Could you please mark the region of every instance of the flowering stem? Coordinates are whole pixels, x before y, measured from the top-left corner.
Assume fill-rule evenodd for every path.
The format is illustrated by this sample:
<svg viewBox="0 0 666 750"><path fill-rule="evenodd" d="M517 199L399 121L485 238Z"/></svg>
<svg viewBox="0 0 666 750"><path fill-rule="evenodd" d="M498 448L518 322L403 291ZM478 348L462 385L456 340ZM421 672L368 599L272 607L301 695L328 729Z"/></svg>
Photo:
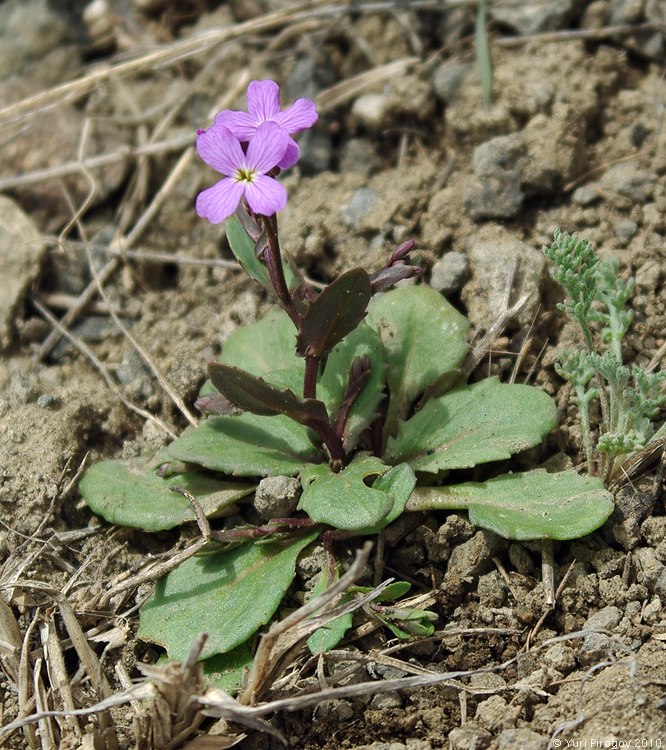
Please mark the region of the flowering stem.
<svg viewBox="0 0 666 750"><path fill-rule="evenodd" d="M301 317L293 302L285 279L277 230L277 223L274 215L270 217L259 214L258 216L266 233L268 244L263 255L275 294L296 327L300 325Z"/></svg>
<svg viewBox="0 0 666 750"><path fill-rule="evenodd" d="M305 361L305 370L303 392L304 398L316 398L316 385L318 370L320 359L306 354Z"/></svg>

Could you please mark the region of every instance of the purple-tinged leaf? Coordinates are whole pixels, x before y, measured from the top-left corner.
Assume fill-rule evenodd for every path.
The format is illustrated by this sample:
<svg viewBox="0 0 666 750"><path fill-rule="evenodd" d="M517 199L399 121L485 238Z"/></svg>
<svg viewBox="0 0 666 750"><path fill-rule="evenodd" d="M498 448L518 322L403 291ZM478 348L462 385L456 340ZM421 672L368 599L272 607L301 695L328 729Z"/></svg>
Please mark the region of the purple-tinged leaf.
<svg viewBox="0 0 666 750"><path fill-rule="evenodd" d="M297 338L297 349L301 355L320 358L329 351L349 333L354 330L363 319L371 296L371 286L369 274L359 267L344 273L324 289L310 305L302 320L301 329Z"/></svg>

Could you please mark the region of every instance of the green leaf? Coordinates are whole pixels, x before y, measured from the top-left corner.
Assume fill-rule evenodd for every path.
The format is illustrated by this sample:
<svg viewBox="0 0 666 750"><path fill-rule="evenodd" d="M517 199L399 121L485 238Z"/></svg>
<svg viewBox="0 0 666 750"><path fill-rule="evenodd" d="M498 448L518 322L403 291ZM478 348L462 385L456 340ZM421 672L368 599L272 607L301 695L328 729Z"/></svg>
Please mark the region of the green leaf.
<svg viewBox="0 0 666 750"><path fill-rule="evenodd" d="M196 636L203 632L209 634L200 658L205 659L216 654L228 653L249 639L260 627L268 622L277 609L294 577L297 558L301 551L316 538L318 532L267 544L248 543L234 549L213 554L190 558L158 582L154 595L140 610L139 638L159 644L166 649L170 659L181 661L185 659Z"/></svg>
<svg viewBox="0 0 666 750"><path fill-rule="evenodd" d="M349 465L337 474L333 473L328 465L308 466L300 473L303 490L298 507L307 513L313 521L324 523L339 529L354 531L377 525L392 509L393 500L389 494L365 485L364 480L368 477L385 473L389 468L376 457L365 454L357 454Z"/></svg>
<svg viewBox="0 0 666 750"><path fill-rule="evenodd" d="M348 334L355 329L364 317L371 295L371 285L368 273L359 267L341 274L319 294L309 306L303 318L297 340L297 347L300 354L320 358L329 351Z"/></svg>
<svg viewBox="0 0 666 750"><path fill-rule="evenodd" d="M363 322L331 351L327 358L325 369L318 385L322 390L330 414L336 417L342 404L348 384L350 371L354 361L365 356L370 359L370 376L352 405L345 426L343 442L347 452L355 447L360 433L370 425L384 396L383 390L386 365L383 345L376 331Z"/></svg>
<svg viewBox="0 0 666 750"><path fill-rule="evenodd" d="M416 484L416 477L411 467L404 463L393 467L374 481L372 488L386 493L393 499L393 507L378 523L360 530L358 535L369 535L378 533L395 520L404 512L407 503ZM383 597L377 600L382 601Z"/></svg>
<svg viewBox="0 0 666 750"><path fill-rule="evenodd" d="M299 369L303 374L305 365L303 359L296 354L296 329L286 313L274 306L263 318L255 323L242 326L230 334L223 346L219 361L245 370L256 376L262 376L277 370Z"/></svg>
<svg viewBox="0 0 666 750"><path fill-rule="evenodd" d="M462 386L436 399L431 400L408 421L401 424L397 437L389 440L384 457L387 463L408 462L415 471L437 472L443 470L472 467L479 464L508 458L518 452L538 444L556 424L556 408L552 399L538 388L517 384L501 384L497 378L489 378L472 385Z"/></svg>
<svg viewBox="0 0 666 750"><path fill-rule="evenodd" d="M353 613L350 612L335 619L313 632L307 640L308 648L312 654L324 653L334 648L343 639L353 622ZM320 574L315 585L312 590L309 598L314 598L322 594L328 588L339 580L339 571L336 567L333 577L329 577L327 569L323 569ZM339 601L338 607L347 603L351 600L350 594L343 594Z"/></svg>
<svg viewBox="0 0 666 750"><path fill-rule="evenodd" d="M226 233L230 248L239 263L250 277L259 283L268 291L274 293L266 265L256 256L254 242L247 233L237 216L233 215L226 220ZM284 273L288 288L292 290L298 286L298 281L288 265L283 262Z"/></svg>
<svg viewBox="0 0 666 750"><path fill-rule="evenodd" d="M294 476L300 472L305 464L323 461L325 457L311 444L307 429L285 416L263 417L249 413L236 416L211 417L195 427L190 427L168 447L168 453L173 458L235 476L257 476L280 475Z"/></svg>
<svg viewBox="0 0 666 750"><path fill-rule="evenodd" d="M317 399L300 399L289 389L281 389L264 380L236 367L212 361L208 368L210 379L217 390L236 408L263 416L274 416L282 414L301 424L308 425L316 421L329 421L325 405Z"/></svg>
<svg viewBox="0 0 666 750"><path fill-rule="evenodd" d="M204 677L208 683L223 690L231 695L238 693L242 685L244 671L252 667L253 657L247 641L228 653L220 654L205 659L201 664Z"/></svg>
<svg viewBox="0 0 666 750"><path fill-rule="evenodd" d="M414 492L406 508L415 511L468 508L472 523L491 530L506 538L519 540L548 539L566 540L583 537L601 526L613 510L613 498L599 478L579 475L573 470L550 474L541 468L528 472L504 475L481 483L470 482L457 485L437 487L419 487Z"/></svg>
<svg viewBox="0 0 666 750"><path fill-rule="evenodd" d="M253 491L255 484L222 481L197 471L189 471L163 478L156 474L157 465L154 459L131 459L126 461L116 460L99 462L86 471L79 485L79 490L91 510L111 523L122 526L129 526L153 532L171 528L195 520L195 514L187 498L171 490L172 487L179 487L191 493L200 504L206 516L217 516L227 507Z"/></svg>
<svg viewBox="0 0 666 750"><path fill-rule="evenodd" d="M475 24L475 49L481 84L483 104L485 108L489 107L491 100L493 80L493 72L486 26L487 22L487 0L479 0Z"/></svg>
<svg viewBox="0 0 666 750"><path fill-rule="evenodd" d="M412 286L392 290L384 294L375 296L368 310L368 323L379 332L386 351L388 366L386 379L389 387L390 399L385 431L386 436L396 434L398 420L405 419L411 406L417 397L446 373L457 368L463 361L468 351L465 335L468 327L468 321L448 303L444 297L431 288L423 286Z"/></svg>

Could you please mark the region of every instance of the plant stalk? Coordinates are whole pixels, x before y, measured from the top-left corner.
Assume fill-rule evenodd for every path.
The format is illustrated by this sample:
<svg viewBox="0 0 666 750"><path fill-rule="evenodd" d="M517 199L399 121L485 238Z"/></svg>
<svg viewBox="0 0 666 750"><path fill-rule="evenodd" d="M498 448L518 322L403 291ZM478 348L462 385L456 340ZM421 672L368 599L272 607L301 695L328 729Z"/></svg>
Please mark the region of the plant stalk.
<svg viewBox="0 0 666 750"><path fill-rule="evenodd" d="M265 231L268 243L263 255L274 291L285 310L296 327L300 327L301 317L293 301L285 279L277 228L277 224L275 216L258 215Z"/></svg>

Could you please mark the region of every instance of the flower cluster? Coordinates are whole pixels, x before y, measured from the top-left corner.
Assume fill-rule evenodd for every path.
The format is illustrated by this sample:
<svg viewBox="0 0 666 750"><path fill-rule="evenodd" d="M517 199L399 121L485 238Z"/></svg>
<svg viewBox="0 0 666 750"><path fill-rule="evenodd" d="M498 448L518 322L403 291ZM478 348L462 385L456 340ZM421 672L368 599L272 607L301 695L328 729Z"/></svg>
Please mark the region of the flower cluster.
<svg viewBox="0 0 666 750"><path fill-rule="evenodd" d="M280 110L280 90L278 84L271 80L250 82L247 93L248 112L227 110L218 113L211 128L198 131L196 148L203 161L225 177L198 195L196 202L197 214L215 224L222 222L234 212L243 198L252 211L259 214L270 216L283 209L287 201L286 189L274 179L275 169L285 169L296 164L300 154L299 147L291 136L312 126L318 118L314 102L303 97L284 110Z"/></svg>

